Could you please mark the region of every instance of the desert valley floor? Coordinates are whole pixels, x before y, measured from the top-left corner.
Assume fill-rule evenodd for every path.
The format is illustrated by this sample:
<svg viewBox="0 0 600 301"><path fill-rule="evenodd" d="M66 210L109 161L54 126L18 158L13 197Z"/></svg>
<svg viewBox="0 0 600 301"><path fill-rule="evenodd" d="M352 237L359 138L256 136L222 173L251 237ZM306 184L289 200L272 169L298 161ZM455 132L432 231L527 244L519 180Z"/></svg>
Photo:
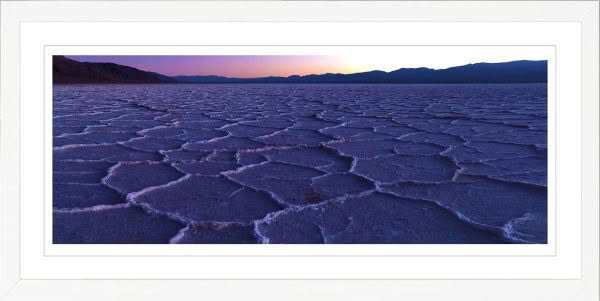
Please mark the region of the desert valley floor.
<svg viewBox="0 0 600 301"><path fill-rule="evenodd" d="M457 85L375 85L267 84L213 85L175 84L113 85L54 85L53 93L53 243L348 243L547 243L547 86L543 84Z"/></svg>

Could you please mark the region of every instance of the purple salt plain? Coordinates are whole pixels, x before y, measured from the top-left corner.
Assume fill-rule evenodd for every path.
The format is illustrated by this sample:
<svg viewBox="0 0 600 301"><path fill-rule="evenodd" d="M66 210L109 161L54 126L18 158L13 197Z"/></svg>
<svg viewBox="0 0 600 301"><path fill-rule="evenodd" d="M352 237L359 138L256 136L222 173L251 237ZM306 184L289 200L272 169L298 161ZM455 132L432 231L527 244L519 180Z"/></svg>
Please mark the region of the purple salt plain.
<svg viewBox="0 0 600 301"><path fill-rule="evenodd" d="M54 85L53 90L53 243L199 243L224 244L259 243L310 244L333 243L418 243L435 244L458 243L547 243L547 209L547 99L546 84L440 85L278 84L202 85L182 84L142 85Z"/></svg>

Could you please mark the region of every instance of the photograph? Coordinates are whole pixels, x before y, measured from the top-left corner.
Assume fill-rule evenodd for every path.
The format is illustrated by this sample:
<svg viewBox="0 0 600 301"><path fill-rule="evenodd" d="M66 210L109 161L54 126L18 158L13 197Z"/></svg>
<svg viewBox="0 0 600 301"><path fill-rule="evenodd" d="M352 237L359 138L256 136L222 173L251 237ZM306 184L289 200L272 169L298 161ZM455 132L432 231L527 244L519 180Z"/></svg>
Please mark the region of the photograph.
<svg viewBox="0 0 600 301"><path fill-rule="evenodd" d="M465 53L464 48L404 47L382 51L350 51L341 46L337 54L299 54L87 55L52 55L52 244L548 244L548 56L514 47L498 51L474 46Z"/></svg>

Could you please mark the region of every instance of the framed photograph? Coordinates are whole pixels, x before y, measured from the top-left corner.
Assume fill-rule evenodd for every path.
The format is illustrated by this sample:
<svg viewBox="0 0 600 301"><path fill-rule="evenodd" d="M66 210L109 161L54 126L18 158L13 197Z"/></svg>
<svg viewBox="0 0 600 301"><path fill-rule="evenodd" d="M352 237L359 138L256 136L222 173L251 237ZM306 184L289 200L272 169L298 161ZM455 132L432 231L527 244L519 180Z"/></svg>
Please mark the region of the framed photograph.
<svg viewBox="0 0 600 301"><path fill-rule="evenodd" d="M223 2L109 1L34 2L2 1L1 52L0 153L2 188L0 295L5 300L81 300L108 300L198 298L214 300L332 299L337 300L598 300L599 294L598 1L569 2L359 2Z"/></svg>

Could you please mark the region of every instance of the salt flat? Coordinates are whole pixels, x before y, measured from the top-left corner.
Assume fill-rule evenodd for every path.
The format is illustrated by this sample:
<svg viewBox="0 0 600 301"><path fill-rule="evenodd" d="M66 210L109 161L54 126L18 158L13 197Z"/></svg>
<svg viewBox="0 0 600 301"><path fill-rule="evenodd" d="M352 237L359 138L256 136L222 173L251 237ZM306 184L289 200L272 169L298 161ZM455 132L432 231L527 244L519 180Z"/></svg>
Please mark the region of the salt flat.
<svg viewBox="0 0 600 301"><path fill-rule="evenodd" d="M54 85L53 90L53 243L547 243L547 84L446 85L265 84L213 85L174 84L112 85Z"/></svg>

